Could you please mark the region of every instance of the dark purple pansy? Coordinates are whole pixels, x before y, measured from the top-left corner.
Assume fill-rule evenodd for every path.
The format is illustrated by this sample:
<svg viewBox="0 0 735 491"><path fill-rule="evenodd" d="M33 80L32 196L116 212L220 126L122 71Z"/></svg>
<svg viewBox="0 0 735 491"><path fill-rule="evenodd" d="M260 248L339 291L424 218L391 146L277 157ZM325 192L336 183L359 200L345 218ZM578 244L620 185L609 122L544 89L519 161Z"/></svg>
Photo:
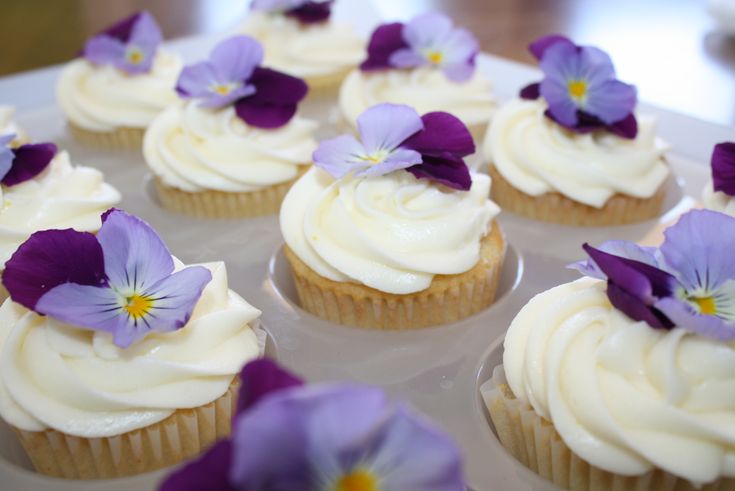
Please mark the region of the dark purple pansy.
<svg viewBox="0 0 735 491"><path fill-rule="evenodd" d="M381 25L374 31L368 45L368 57L359 67L364 71L393 68L411 68L423 66L433 66L441 69L451 81L460 82L468 80L474 74L476 57L479 51L479 45L475 37L466 29L454 27L451 19L441 13L431 12L416 17L406 24L394 23Z"/></svg>
<svg viewBox="0 0 735 491"><path fill-rule="evenodd" d="M711 167L714 189L716 191L720 191L730 196L735 196L735 142L724 142L716 145L713 151L711 161Z"/></svg>
<svg viewBox="0 0 735 491"><path fill-rule="evenodd" d="M112 333L115 344L124 348L153 332L167 332L177 330L186 324L205 286L211 279L211 273L206 268L199 266L188 267L175 272L173 259L158 235L141 219L116 209L104 214L102 225L97 235L71 230L48 230L35 233L21 245L6 264L1 280L12 300L40 314L48 316L77 327Z"/></svg>
<svg viewBox="0 0 735 491"><path fill-rule="evenodd" d="M281 14L295 19L304 24L310 24L323 22L329 19L331 12L331 8L334 0L254 0L251 5L252 10Z"/></svg>
<svg viewBox="0 0 735 491"><path fill-rule="evenodd" d="M234 420L232 439L220 442L201 457L176 471L161 484L160 491L208 491L213 489L225 491L262 490L298 491L323 489L354 490L401 489L443 491L465 491L461 462L456 445L442 433L415 415L403 405L392 404L380 390L370 387L344 384L304 385L295 377L268 360L257 360L246 365L241 374L242 387L239 398L254 401L242 409ZM257 388L258 398L252 394L251 388Z"/></svg>
<svg viewBox="0 0 735 491"><path fill-rule="evenodd" d="M615 78L615 71L610 57L600 49L593 47L576 45L566 37L558 35L551 35L540 38L529 46L531 53L538 59L545 78L539 83L535 83L523 88L519 95L525 99L536 99L543 96L549 106L545 115L567 129L577 132L583 133L604 129L621 137L631 139L637 135L637 123L633 113L637 100L636 89L631 85L623 83Z"/></svg>
<svg viewBox="0 0 735 491"><path fill-rule="evenodd" d="M14 139L15 135L11 134L10 135L0 136L0 182L4 185L9 186L13 186L34 178L42 172L48 165L56 154L58 148L52 143L27 144L14 148L8 146L10 142Z"/></svg>
<svg viewBox="0 0 735 491"><path fill-rule="evenodd" d="M99 33L88 40L82 52L83 56L93 63L103 65L111 65L129 74L139 74L149 72L153 64L156 52L162 41L162 33L154 18L146 10L134 14Z"/></svg>
<svg viewBox="0 0 735 491"><path fill-rule="evenodd" d="M361 141L350 135L344 135L328 140L322 141L313 155L314 164L339 179L350 174L360 177L378 176L405 169L418 178L427 178L458 190L469 190L472 183L469 170L462 158L475 152L475 147L468 129L458 118L443 112L428 113L422 117L411 107L404 105L386 103L376 105L368 109L358 117L357 123Z"/></svg>
<svg viewBox="0 0 735 491"><path fill-rule="evenodd" d="M263 58L263 47L253 38L246 36L236 36L222 42L212 50L209 60L185 67L182 71L175 88L181 97L200 100L202 106L216 108L234 105L238 117L251 126L269 129L285 125L295 115L299 102L307 95L308 87L303 80L277 71L259 66Z"/></svg>

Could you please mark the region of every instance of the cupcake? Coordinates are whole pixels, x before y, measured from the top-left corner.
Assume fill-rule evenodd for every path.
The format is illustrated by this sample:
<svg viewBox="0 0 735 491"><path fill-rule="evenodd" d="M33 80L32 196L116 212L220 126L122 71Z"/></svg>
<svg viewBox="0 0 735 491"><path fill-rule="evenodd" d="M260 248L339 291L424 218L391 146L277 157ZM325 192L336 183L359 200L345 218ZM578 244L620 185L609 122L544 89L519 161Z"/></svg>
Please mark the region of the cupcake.
<svg viewBox="0 0 735 491"><path fill-rule="evenodd" d="M471 135L459 119L447 113L433 112L420 117L414 109L404 105L382 104L370 108L357 119L361 141L346 135L322 142L313 157L315 166L294 184L284 200L280 215L280 225L285 241L285 255L290 263L300 304L308 312L337 323L375 329L408 329L453 322L478 312L493 303L505 252L505 240L494 218L500 209L488 199L490 177L470 170L462 158L475 152Z"/></svg>
<svg viewBox="0 0 735 491"><path fill-rule="evenodd" d="M450 112L460 119L476 138L482 135L495 110L495 102L490 81L476 70L476 59L480 47L474 36L466 29L453 27L452 20L442 14L433 12L418 16L407 23L393 23L381 25L373 32L367 48L367 56L358 69L351 72L340 88L339 102L342 115L349 125L354 125L358 115L373 105L380 103L399 103L411 106L421 113L436 111Z"/></svg>
<svg viewBox="0 0 735 491"><path fill-rule="evenodd" d="M364 41L353 26L335 21L331 16L333 1L293 0L254 0L251 6L251 12L239 31L258 39L265 48L265 63L275 69L285 71L306 80L312 92L332 92L337 88L349 71L359 64L364 55Z"/></svg>
<svg viewBox="0 0 735 491"><path fill-rule="evenodd" d="M287 190L311 162L311 154L317 145L313 135L317 127L316 122L296 116L298 102L307 94L307 86L302 80L262 66L262 48L258 42L246 36L237 36L224 41L214 48L209 60L185 67L178 81L177 90L182 100L166 109L152 122L145 135L143 147L144 158L153 172L158 196L161 203L167 209L199 217L246 217L276 213Z"/></svg>
<svg viewBox="0 0 735 491"><path fill-rule="evenodd" d="M226 269L222 262L187 267L171 255L162 241L144 221L113 208L102 216L103 223L97 235L70 229L38 231L24 243L8 262L2 280L11 297L0 307L0 416L13 429L36 469L44 475L72 479L94 479L127 476L166 467L192 457L229 434L231 417L234 413L237 374L246 362L261 355L255 329L260 312L228 288Z"/></svg>
<svg viewBox="0 0 735 491"><path fill-rule="evenodd" d="M693 210L667 230L660 249L612 240L597 249L585 244L590 260L573 265L588 277L541 292L523 307L511 324L504 342L503 363L481 389L497 434L503 446L522 463L561 488L577 490L723 490L735 487L735 412L730 389L735 381L735 293L735 265L731 253L735 243L735 217L707 210Z"/></svg>
<svg viewBox="0 0 735 491"><path fill-rule="evenodd" d="M491 165L491 174L494 179L493 198L504 209L533 219L578 226L615 225L645 221L661 214L669 170L664 155L667 146L656 137L654 119L635 115L636 89L617 80L609 55L594 47L577 46L563 36L546 36L529 46L545 75L544 79L523 89L519 98L508 102L498 110L485 137L484 152Z"/></svg>
<svg viewBox="0 0 735 491"><path fill-rule="evenodd" d="M52 143L25 144L15 148L6 147L16 138L13 134L0 137L0 223L0 275L5 263L16 249L34 232L50 228L74 228L80 231L96 232L101 225L100 214L121 200L120 193L104 181L102 173L96 169L72 165L67 152L59 151ZM0 287L0 301L8 296Z"/></svg>
<svg viewBox="0 0 735 491"><path fill-rule="evenodd" d="M735 142L724 142L716 145L713 151L711 162L711 172L712 178L705 187L703 194L703 201L706 208L725 213L735 217Z"/></svg>
<svg viewBox="0 0 735 491"><path fill-rule="evenodd" d="M145 128L160 111L177 100L174 87L182 65L178 56L158 48L162 40L161 31L152 16L144 11L132 15L88 40L81 53L81 57L69 63L63 70L57 85L57 99L66 118L72 135L81 143L114 149L140 149Z"/></svg>
<svg viewBox="0 0 735 491"><path fill-rule="evenodd" d="M12 134L14 135L13 140L8 145L14 147L30 142L30 139L24 130L18 126L14 120L15 112L14 107L6 105L0 105L0 136Z"/></svg>

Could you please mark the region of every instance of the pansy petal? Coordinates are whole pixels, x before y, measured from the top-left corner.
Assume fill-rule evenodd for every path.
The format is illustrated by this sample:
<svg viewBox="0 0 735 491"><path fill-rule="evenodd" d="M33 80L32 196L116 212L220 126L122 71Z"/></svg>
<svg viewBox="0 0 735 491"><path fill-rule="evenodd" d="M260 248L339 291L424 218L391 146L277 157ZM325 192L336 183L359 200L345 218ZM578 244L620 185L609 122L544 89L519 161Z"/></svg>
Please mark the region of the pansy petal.
<svg viewBox="0 0 735 491"><path fill-rule="evenodd" d="M607 129L612 133L622 138L633 139L636 137L638 129L637 121L633 112L631 112L628 116L610 125L607 125Z"/></svg>
<svg viewBox="0 0 735 491"><path fill-rule="evenodd" d="M641 246L633 242L621 240L611 240L605 242L598 247L599 250L612 255L644 263L654 267L659 267L658 261L656 257L656 247ZM587 276L599 279L607 279L607 277L592 259L588 259L567 265L567 268L574 269Z"/></svg>
<svg viewBox="0 0 735 491"><path fill-rule="evenodd" d="M549 47L560 42L573 45L572 41L568 38L562 35L556 34L552 34L539 38L528 46L529 50L533 55L539 61L543 58L544 54Z"/></svg>
<svg viewBox="0 0 735 491"><path fill-rule="evenodd" d="M540 83L531 83L520 90L519 96L523 99L532 100L536 100L541 96L540 91Z"/></svg>
<svg viewBox="0 0 735 491"><path fill-rule="evenodd" d="M256 88L256 92L252 97L253 101L259 103L274 103L283 104L300 102L308 93L308 85L301 79L276 70L260 67L254 69L253 74L249 82Z"/></svg>
<svg viewBox="0 0 735 491"><path fill-rule="evenodd" d="M589 46L582 46L578 51L580 68L583 73L583 77L590 89L597 87L607 81L615 79L615 69L611 58L606 52L598 48Z"/></svg>
<svg viewBox="0 0 735 491"><path fill-rule="evenodd" d="M0 136L0 179L4 178L11 169L12 164L15 157L14 152L8 145L14 140L15 134L6 135Z"/></svg>
<svg viewBox="0 0 735 491"><path fill-rule="evenodd" d="M143 13L143 11L138 11L108 27L96 35L106 35L119 40L125 44L129 39L133 28L136 24Z"/></svg>
<svg viewBox="0 0 735 491"><path fill-rule="evenodd" d="M577 106L569 96L567 87L549 78L545 78L540 84L540 92L549 105L547 112L552 116L554 120L567 127L572 128L578 123Z"/></svg>
<svg viewBox="0 0 735 491"><path fill-rule="evenodd" d="M183 68L179 76L176 86L176 91L183 97L207 97L210 93L209 87L218 82L217 76L211 63L207 62L200 62L195 64L189 65Z"/></svg>
<svg viewBox="0 0 735 491"><path fill-rule="evenodd" d="M263 49L260 43L251 37L240 35L228 39L218 44L212 51L210 57L210 62L217 76L220 83L231 82L241 82L249 78L252 74L255 68L262 63L263 57Z"/></svg>
<svg viewBox="0 0 735 491"><path fill-rule="evenodd" d="M83 50L84 57L91 62L100 65L113 64L124 58L125 54L125 46L120 40L104 35L91 38L87 41Z"/></svg>
<svg viewBox="0 0 735 491"><path fill-rule="evenodd" d="M236 115L243 121L249 125L254 127L266 129L273 129L281 127L287 124L297 112L297 104L257 103L252 96L237 101L235 104Z"/></svg>
<svg viewBox="0 0 735 491"><path fill-rule="evenodd" d="M242 413L257 403L265 396L291 387L299 386L304 384L303 380L283 369L275 362L267 358L262 358L250 362L244 366L240 374L240 387L237 402L237 409L236 414Z"/></svg>
<svg viewBox="0 0 735 491"><path fill-rule="evenodd" d="M445 185L451 188L463 191L467 191L471 189L472 183L471 175L468 167L462 159L450 153L446 152L437 156L423 155L423 163L406 169L416 177L428 179Z"/></svg>
<svg viewBox="0 0 735 491"><path fill-rule="evenodd" d="M479 44L476 38L468 29L463 28L459 28L453 30L443 41L441 48L443 56L442 64L452 65L453 64L468 64L474 68L474 59L479 51Z"/></svg>
<svg viewBox="0 0 735 491"><path fill-rule="evenodd" d="M475 69L474 63L470 62L459 62L457 63L444 65L442 69L447 78L452 81L458 83L464 82L470 79L474 73Z"/></svg>
<svg viewBox="0 0 735 491"><path fill-rule="evenodd" d="M165 479L159 488L159 491L238 491L238 488L230 484L229 471L232 460L232 444L230 440L221 440L195 460L189 462L175 471Z"/></svg>
<svg viewBox="0 0 735 491"><path fill-rule="evenodd" d="M649 326L659 329L669 329L674 326L672 322L658 307L655 301L653 306L645 302L642 298L632 294L620 286L614 283L608 283L606 292L609 300L614 307L624 313L630 318L636 321L646 322Z"/></svg>
<svg viewBox="0 0 735 491"><path fill-rule="evenodd" d="M568 81L573 80L582 79L587 69L581 65L581 58L579 52L580 48L570 43L554 43L546 49L539 65L545 76L545 80L553 80L566 88Z"/></svg>
<svg viewBox="0 0 735 491"><path fill-rule="evenodd" d="M428 64L428 62L424 56L409 48L403 48L397 50L390 55L387 62L392 66L398 68L410 68L422 66Z"/></svg>
<svg viewBox="0 0 735 491"><path fill-rule="evenodd" d="M357 119L357 126L363 144L368 155L380 150L391 150L396 148L409 137L423 128L423 123L416 110L407 105L385 103L373 106L362 113Z"/></svg>
<svg viewBox="0 0 735 491"><path fill-rule="evenodd" d="M337 179L343 177L351 172L367 167L370 163L360 158L367 155L365 148L352 135L342 135L332 139L322 141L314 152L312 157L315 166L323 169Z"/></svg>
<svg viewBox="0 0 735 491"><path fill-rule="evenodd" d="M588 96L584 106L584 110L594 115L607 124L611 124L628 116L633 110L637 102L636 90L634 86L615 80L609 80L596 87L590 87L588 91Z"/></svg>
<svg viewBox="0 0 735 491"><path fill-rule="evenodd" d="M475 152L475 145L471 134L465 124L457 117L449 113L437 111L424 114L421 118L424 128L406 140L402 146L413 149L425 155L440 155L445 152L449 152L461 157L469 156Z"/></svg>
<svg viewBox="0 0 735 491"><path fill-rule="evenodd" d="M415 50L438 47L435 42L448 37L452 30L453 24L450 18L445 15L438 12L429 12L415 17L406 24L403 30L403 38L409 46Z"/></svg>
<svg viewBox="0 0 735 491"><path fill-rule="evenodd" d="M136 21L133 25L127 43L143 47L150 49L154 52L163 39L161 30L157 23L151 14L146 11L142 11Z"/></svg>
<svg viewBox="0 0 735 491"><path fill-rule="evenodd" d="M105 276L103 252L95 236L91 233L66 230L49 230L34 233L20 246L6 263L2 278L2 282L13 301L33 310L41 297L56 286L68 282L73 282L78 284L99 286L105 284Z"/></svg>
<svg viewBox="0 0 735 491"><path fill-rule="evenodd" d="M114 333L126 329L127 316L122 314L121 297L111 288L104 286L81 285L76 283L64 283L51 289L38 300L35 310L40 313L77 327Z"/></svg>
<svg viewBox="0 0 735 491"><path fill-rule="evenodd" d="M55 144L51 143L41 143L37 144L29 144L23 145L13 150L14 156L12 166L0 181L7 186L13 186L33 178L40 174L49 164L56 154L57 148Z"/></svg>
<svg viewBox="0 0 735 491"><path fill-rule="evenodd" d="M299 7L286 11L287 16L295 18L303 24L312 24L327 21L331 14L331 7L334 0L314 0L304 2Z"/></svg>
<svg viewBox="0 0 735 491"><path fill-rule="evenodd" d="M389 153L381 162L369 166L355 175L363 177L381 176L398 170L407 168L422 162L422 157L420 153L410 149L404 148L398 148Z"/></svg>
<svg viewBox="0 0 735 491"><path fill-rule="evenodd" d="M704 315L700 313L691 305L673 296L660 299L655 305L660 310L677 326L706 337L720 341L731 341L735 340L735 322L731 321L727 321L715 315Z"/></svg>
<svg viewBox="0 0 735 491"><path fill-rule="evenodd" d="M731 196L735 196L735 142L723 142L715 145L711 159L711 165L714 190L723 192Z"/></svg>
<svg viewBox="0 0 735 491"><path fill-rule="evenodd" d="M379 26L372 34L367 49L368 56L366 60L361 63L360 68L363 71L367 71L388 68L392 66L389 61L392 54L397 51L409 47L403 38L403 30L404 24L400 23L392 23Z"/></svg>

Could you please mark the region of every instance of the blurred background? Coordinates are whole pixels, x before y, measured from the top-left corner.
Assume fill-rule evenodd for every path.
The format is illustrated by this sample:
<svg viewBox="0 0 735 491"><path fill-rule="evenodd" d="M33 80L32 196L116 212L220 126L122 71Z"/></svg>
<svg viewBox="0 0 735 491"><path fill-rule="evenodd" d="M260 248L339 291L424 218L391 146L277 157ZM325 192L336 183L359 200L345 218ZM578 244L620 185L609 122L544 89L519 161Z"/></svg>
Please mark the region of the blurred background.
<svg viewBox="0 0 735 491"><path fill-rule="evenodd" d="M621 80L637 85L641 99L672 110L722 124L735 125L735 38L726 35L728 28L735 34L735 0L336 0L340 2L372 2L384 19L404 19L430 9L443 10L455 19L457 24L466 26L479 38L483 50L496 55L527 63L535 62L526 50L527 43L539 36L553 32L566 34L579 43L598 45L611 54ZM1 0L0 31L0 76L63 62L73 58L88 36L136 10L147 9L157 18L167 38L216 33L234 29L247 14L249 0ZM707 5L720 14L716 17L709 14ZM8 94L3 94L2 101L13 103Z"/></svg>

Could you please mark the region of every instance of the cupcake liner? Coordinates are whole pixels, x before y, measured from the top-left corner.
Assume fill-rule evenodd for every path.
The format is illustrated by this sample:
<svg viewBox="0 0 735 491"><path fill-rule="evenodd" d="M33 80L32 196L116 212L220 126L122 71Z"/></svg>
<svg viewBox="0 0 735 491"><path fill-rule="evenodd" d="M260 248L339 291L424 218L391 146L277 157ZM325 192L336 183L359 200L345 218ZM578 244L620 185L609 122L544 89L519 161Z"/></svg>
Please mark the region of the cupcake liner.
<svg viewBox="0 0 735 491"><path fill-rule="evenodd" d="M321 318L340 324L371 329L410 329L454 322L481 311L494 301L501 273L506 248L506 244L498 225L494 223L492 231L483 238L480 261L469 271L455 275L436 275L428 289L411 294L402 295L390 294L359 284L333 281L320 276L308 267L286 245L285 254L291 267L300 304L305 310Z"/></svg>
<svg viewBox="0 0 735 491"><path fill-rule="evenodd" d="M625 476L612 473L591 465L575 455L562 439L551 423L537 414L529 404L516 398L508 385L502 365L495 367L491 379L480 388L497 435L504 448L529 469L563 489L578 491L721 491L735 489L735 478L722 478L702 486L696 486L692 483L660 469L656 469L639 476Z"/></svg>
<svg viewBox="0 0 735 491"><path fill-rule="evenodd" d="M602 208L595 208L572 200L556 192L535 196L530 196L514 188L491 164L489 172L492 178L491 198L503 209L532 219L573 226L605 226L637 223L658 217L661 213L666 192L666 182L661 186L651 198L637 198L621 194L614 194Z"/></svg>
<svg viewBox="0 0 735 491"><path fill-rule="evenodd" d="M153 425L116 436L103 438L83 438L72 436L53 430L31 432L13 428L31 461L38 472L48 476L70 479L103 479L130 476L152 471L180 463L196 456L207 449L218 440L227 437L231 430L231 421L236 409L236 399L239 381L236 377L224 395L209 404L192 409L179 409L166 419Z"/></svg>
<svg viewBox="0 0 735 491"><path fill-rule="evenodd" d="M139 150L142 146L145 128L134 128L122 127L110 132L94 132L78 127L69 121L68 126L73 137L78 142L87 145L109 150Z"/></svg>

